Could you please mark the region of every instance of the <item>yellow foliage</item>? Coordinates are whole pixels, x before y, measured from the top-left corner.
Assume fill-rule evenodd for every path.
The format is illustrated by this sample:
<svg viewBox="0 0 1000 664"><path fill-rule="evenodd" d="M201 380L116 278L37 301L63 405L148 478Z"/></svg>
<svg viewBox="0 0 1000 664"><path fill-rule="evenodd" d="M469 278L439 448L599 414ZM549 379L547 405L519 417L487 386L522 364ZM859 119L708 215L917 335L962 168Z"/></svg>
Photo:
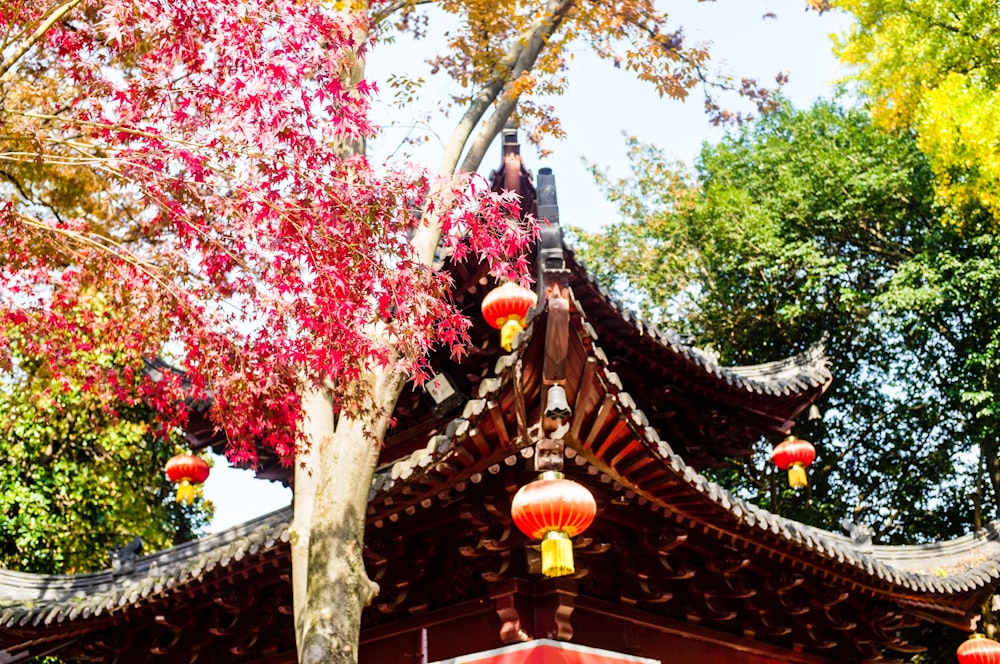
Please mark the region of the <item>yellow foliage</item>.
<svg viewBox="0 0 1000 664"><path fill-rule="evenodd" d="M952 73L939 85L924 95L917 118L918 145L929 158L937 179L936 191L939 202L949 210L952 221L960 224L962 210L978 205L989 211L994 218L1000 219L1000 127L995 120L1000 114L1000 89L982 87L968 75Z"/></svg>
<svg viewBox="0 0 1000 664"><path fill-rule="evenodd" d="M599 2L576 0L445 0L433 3L449 15L446 50L430 60L432 72L448 74L462 89L451 98L452 106L466 106L500 81L503 89L493 100L516 101L515 119L533 142L562 133L561 125L544 98L562 93L566 86L566 71L576 52L587 48L639 79L648 82L663 96L682 99L695 87L705 83L707 90L727 90L754 99L742 90L742 81L708 68L709 53L705 44L688 42L682 30L654 0L607 0ZM429 30L426 18L420 15L421 2L407 0L399 11L385 16L375 29L382 39L390 30L407 31L420 38ZM524 53L532 40L539 40L544 46L524 71ZM827 8L826 1L806 0L806 5L818 10ZM541 25L550 26L552 30L540 30Z"/></svg>
<svg viewBox="0 0 1000 664"><path fill-rule="evenodd" d="M850 33L841 37L836 49L842 60L855 67L853 77L868 100L875 122L893 131L915 131L920 149L927 155L936 176L936 196L951 222L960 224L975 206L983 209L1000 221L1000 137L996 122L1000 101L1000 60L996 59L1000 21L995 0L840 0L836 5L857 20Z"/></svg>

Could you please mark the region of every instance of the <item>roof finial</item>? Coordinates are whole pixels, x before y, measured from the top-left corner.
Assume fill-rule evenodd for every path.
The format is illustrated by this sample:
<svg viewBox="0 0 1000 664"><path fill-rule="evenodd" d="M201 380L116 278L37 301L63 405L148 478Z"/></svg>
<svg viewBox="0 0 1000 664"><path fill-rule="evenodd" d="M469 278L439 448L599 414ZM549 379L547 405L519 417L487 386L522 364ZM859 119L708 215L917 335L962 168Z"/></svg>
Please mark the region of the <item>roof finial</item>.
<svg viewBox="0 0 1000 664"><path fill-rule="evenodd" d="M517 128L509 119L502 132L502 156L500 165L498 169L491 171L489 178L492 191L499 193L507 191L512 191L518 194L519 198L521 219L527 214L536 215L536 193L531 174L524 166L520 151Z"/></svg>
<svg viewBox="0 0 1000 664"><path fill-rule="evenodd" d="M506 156L509 154L519 154L519 144L517 128L512 119L508 119L502 131L502 156Z"/></svg>

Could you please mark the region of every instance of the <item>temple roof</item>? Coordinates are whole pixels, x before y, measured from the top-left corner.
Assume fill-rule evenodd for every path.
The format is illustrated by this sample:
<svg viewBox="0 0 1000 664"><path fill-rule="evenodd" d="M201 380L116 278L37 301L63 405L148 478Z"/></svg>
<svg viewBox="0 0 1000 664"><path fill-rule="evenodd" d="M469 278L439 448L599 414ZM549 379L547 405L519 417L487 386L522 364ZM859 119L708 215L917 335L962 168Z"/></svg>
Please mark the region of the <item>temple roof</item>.
<svg viewBox="0 0 1000 664"><path fill-rule="evenodd" d="M800 353L784 359L754 365L724 366L719 364L718 354L696 346L692 338L684 336L671 329L661 330L641 317L616 298L597 281L582 262L577 261L572 246L566 245L569 266L574 276L574 296L582 289L575 282L584 282L599 296L602 306L612 311L615 317L633 328L635 335L660 345L663 356L674 355L682 362L701 368L708 374L735 391L759 395L788 396L811 392L828 384L832 380L823 344L817 343Z"/></svg>
<svg viewBox="0 0 1000 664"><path fill-rule="evenodd" d="M155 603L159 599L205 581L206 575L254 566L269 557L286 558L292 518L292 507L286 507L225 531L139 558L126 572L109 570L86 574L62 575L31 574L0 570L0 636L0 647L8 647L17 640L10 634L59 623L80 622L120 613L132 606ZM901 590L931 595L959 595L994 584L1000 579L1000 522L993 522L980 532L944 542L915 545L858 547L849 538L777 516L733 497L728 492L697 474L683 471L683 463L675 460L670 464L688 478L689 485L738 521L783 538L789 545L809 550L826 559L854 567L865 576L888 582ZM399 467L410 467L402 460Z"/></svg>
<svg viewBox="0 0 1000 664"><path fill-rule="evenodd" d="M131 606L149 603L203 581L208 574L256 565L269 556L286 557L292 518L292 507L286 507L217 534L138 558L127 572L108 570L87 574L30 574L0 569L0 629L17 631L59 623L82 621L118 613ZM993 522L979 532L943 542L902 546L856 546L848 537L785 519L732 497L727 491L698 475L690 474L692 487L741 521L751 520L758 529L779 535L789 543L816 552L821 556L859 569L863 575L888 582L903 590L939 595L960 594L995 583L1000 579L1000 523ZM11 636L0 633L0 646L10 646Z"/></svg>
<svg viewBox="0 0 1000 664"><path fill-rule="evenodd" d="M598 426L576 425L567 435L568 456L607 475L605 479L636 495L636 504L652 501L668 513L687 516L720 532L735 535L756 546L781 548L775 555L808 555L815 566L842 576L850 584L863 585L882 593L917 593L932 596L973 594L969 601L960 601L969 617L976 613L980 601L1000 579L1000 522L991 524L983 531L947 542L902 546L875 546L776 515L738 498L688 465L658 433L609 365L594 332L578 308L578 332L581 344L588 348L586 366L593 368L592 383L599 386L591 400L614 407L616 423L625 423L629 431L616 442L596 443L602 433L616 428L607 422ZM502 357L496 365L496 377L484 383L480 398L468 402L462 416L454 419L423 448L378 470L370 497L369 511L377 527L386 519L414 508L457 480L475 480L475 467L444 480L434 478L435 471L458 459L480 438L496 436L505 444L498 459L511 465L518 462L517 451L528 449L529 440L519 440L513 422L497 428L502 404L511 400L521 360L531 353L530 340L545 317L529 326L516 353ZM809 384L824 377L825 364L806 361L804 369L782 367L772 373L794 376L792 384ZM581 409L583 388L577 386L574 422L585 422L589 415ZM706 358L704 367L722 376L731 375L728 370L714 367ZM679 344L677 352L698 357L697 352ZM522 386L525 400L533 394Z"/></svg>
<svg viewBox="0 0 1000 664"><path fill-rule="evenodd" d="M13 628L87 619L115 612L148 599L172 593L187 584L204 578L206 574L231 567L247 558L260 558L276 550L287 546L292 513L290 506L249 521L217 534L208 536L136 559L127 565L127 569L68 575L29 574L0 569L0 627Z"/></svg>
<svg viewBox="0 0 1000 664"><path fill-rule="evenodd" d="M494 189L515 186L526 209L549 221L541 224L542 238L529 259L541 266L545 261L543 254L558 255L566 281L595 336L599 335L607 364L628 384L645 386L633 396L654 427L670 439L675 451L696 468L725 466L732 458L746 457L761 436L774 437L788 435L798 415L812 404L833 381L821 341L790 357L749 366L723 366L715 353L697 346L692 339L671 330L661 330L614 298L576 256L574 249L564 241L559 227L554 177L550 169L540 169L536 190L533 177L517 156L516 144L504 137L504 159L491 177ZM453 301L470 318L469 343L464 356L457 361L446 347L435 351L428 359L433 370L449 376L459 396L473 398L503 353L494 330L483 319L479 311L481 300L496 284L485 264L473 258L456 262L446 253L439 253L437 267L451 275ZM400 395L395 406L394 420L407 423L386 433L381 461L386 463L424 446L427 434L444 429L457 412L433 404L422 387L414 387ZM208 402L191 403L186 431L193 450L210 447L223 454L226 440L211 422ZM258 476L291 484L292 471L265 449L260 449ZM152 371L175 370L160 363L152 364ZM543 289L544 276L538 273L538 289Z"/></svg>
<svg viewBox="0 0 1000 664"><path fill-rule="evenodd" d="M566 387L574 422L564 433L567 475L587 485L598 499L599 516L580 552L581 584L598 597L662 611L666 617L712 624L790 647L797 642L769 616L789 613L810 626L804 650L835 654L839 661L885 660L877 646L909 652L915 648L898 636L898 629L928 619L969 629L980 604L1000 582L1000 526L993 524L982 532L949 542L909 546L871 546L775 515L737 498L689 465L653 426L612 368L579 302L570 317L572 362ZM529 431L544 384L538 366L549 315L543 310L535 316L511 353L502 356L457 417L426 437L424 445L377 468L369 500L366 560L371 575L384 586L376 610L386 616L429 609L417 589L433 575L413 579L414 561L454 569L477 558L489 562L484 580L532 574L531 543L509 527L510 488L531 479L530 461L537 432ZM65 577L0 572L0 648L12 653L53 645L136 622L136 611L170 624L161 607L187 597L215 597L214 604L239 606L240 592L257 592L257 585L288 577L291 509L284 509L220 534L146 556L124 569ZM808 385L816 365L806 362L794 382ZM698 353L679 343L672 351L694 360ZM700 358L712 376L733 375ZM287 605L287 592L278 587L274 604ZM873 625L866 631L843 631L856 624ZM611 595L602 580L616 578ZM220 587L235 598L218 600ZM454 541L442 537L442 528L454 534Z"/></svg>

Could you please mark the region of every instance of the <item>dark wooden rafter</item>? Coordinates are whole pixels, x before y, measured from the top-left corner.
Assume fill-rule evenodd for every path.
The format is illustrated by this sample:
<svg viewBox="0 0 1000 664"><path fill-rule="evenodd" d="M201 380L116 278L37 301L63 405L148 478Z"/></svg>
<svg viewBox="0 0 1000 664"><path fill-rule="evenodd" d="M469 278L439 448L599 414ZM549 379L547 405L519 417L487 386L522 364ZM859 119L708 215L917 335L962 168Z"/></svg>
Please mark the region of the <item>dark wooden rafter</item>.
<svg viewBox="0 0 1000 664"><path fill-rule="evenodd" d="M517 434L516 438L520 446L525 446L530 443L530 439L528 431L529 426L527 405L523 385L523 366L522 362L519 358L515 365L513 386L514 398L514 411L516 420Z"/></svg>
<svg viewBox="0 0 1000 664"><path fill-rule="evenodd" d="M630 606L648 606L653 604L677 602L686 607L685 618L706 624L747 619L745 632L779 638L793 630L788 625L795 626L805 648L820 651L831 650L842 637L835 628L844 628L843 619L829 620L819 607L839 607L850 598L846 592L827 592L815 597L801 589L807 577L778 571L759 577L760 562L752 563L735 550L719 550L707 544L696 545L697 556L693 557L686 553L667 563L670 570L687 569L689 573L664 576L651 574L646 563L634 564L642 558L638 552L658 549L665 557L679 547L690 552L689 532L672 530L659 537L647 532L639 543L628 541L627 530L614 532L606 537L618 543L619 566L628 577L620 582L620 601ZM880 643L900 645L898 638L887 633L878 637ZM671 579L685 583L679 588L659 585ZM711 533L703 532L700 538L711 537Z"/></svg>

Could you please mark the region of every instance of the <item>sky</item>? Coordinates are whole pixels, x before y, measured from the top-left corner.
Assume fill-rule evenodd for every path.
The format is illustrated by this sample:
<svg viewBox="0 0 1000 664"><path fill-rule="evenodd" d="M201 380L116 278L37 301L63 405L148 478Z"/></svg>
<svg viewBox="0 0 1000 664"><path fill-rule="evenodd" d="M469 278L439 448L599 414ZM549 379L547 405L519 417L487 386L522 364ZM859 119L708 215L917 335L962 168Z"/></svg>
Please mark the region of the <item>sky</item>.
<svg viewBox="0 0 1000 664"><path fill-rule="evenodd" d="M627 176L626 133L665 149L674 158L691 164L704 141L717 142L725 131L711 126L704 112L700 94L696 90L686 102L659 98L650 85L633 80L629 73L593 56L582 46L573 53L567 93L553 101L567 137L544 145L553 152L543 160L530 146L521 147L527 167L535 173L541 167L552 168L556 178L561 223L595 230L617 219L615 210L594 186L585 161L598 164L615 176ZM668 9L671 21L684 28L689 40L709 42L715 65L768 84L780 71L790 75L783 92L797 107L807 107L819 98L830 98L832 84L844 74L832 53L830 35L846 30L849 24L840 14L804 12L805 0L673 0L659 5ZM376 44L367 62L367 77L379 84L384 93L375 100L374 118L382 127L381 137L369 147L374 160L400 161L411 160L431 168L437 165L442 139L451 131L447 119L428 126L423 120L451 90L444 81L434 80L424 62L440 41L432 37L414 45L403 38L395 44ZM218 458L203 493L217 508L210 530L216 532L290 504L291 492L276 483L255 479L250 471L233 470L223 458ZM417 102L400 109L393 105L386 77L401 70L402 64L410 74L428 79ZM500 148L497 142L484 159L483 174L499 165ZM430 138L419 148L413 148L405 141L423 133Z"/></svg>

